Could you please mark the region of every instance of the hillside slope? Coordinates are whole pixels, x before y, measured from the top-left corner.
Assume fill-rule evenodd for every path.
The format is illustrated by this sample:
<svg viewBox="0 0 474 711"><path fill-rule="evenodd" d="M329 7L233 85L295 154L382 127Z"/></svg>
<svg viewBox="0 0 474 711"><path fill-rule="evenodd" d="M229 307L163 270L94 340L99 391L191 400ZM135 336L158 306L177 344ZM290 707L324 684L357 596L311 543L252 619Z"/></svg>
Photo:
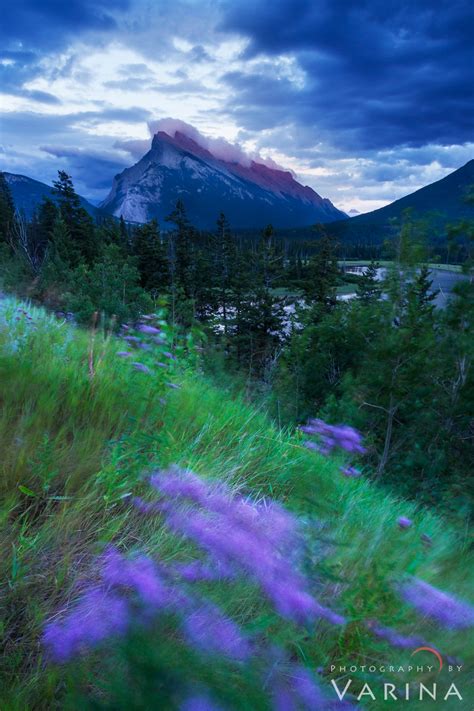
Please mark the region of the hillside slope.
<svg viewBox="0 0 474 711"><path fill-rule="evenodd" d="M474 218L474 206L465 202L465 198L474 182L474 158L446 177L405 196L382 208L346 219L332 222L325 227L326 231L342 243L380 244L386 239L396 234L400 225L405 210L412 210L412 219L426 219L430 227L430 239L433 243L445 241L446 225L457 221ZM315 237L314 229L300 229L279 230L280 237L311 240Z"/></svg>
<svg viewBox="0 0 474 711"><path fill-rule="evenodd" d="M253 499L278 499L304 520L317 516L313 545L323 546L325 562L321 564L320 596L346 614L351 622L344 628L318 626L294 638L294 655L310 669L324 668L322 679L330 684L329 664L372 663L409 664L412 649L399 650L369 632L365 622L374 619L405 633L423 635L445 655L466 665L473 662L472 647L467 633L443 632L402 605L393 588L408 573L466 598L472 588L473 565L461 531L452 529L433 514L397 499L365 479L347 479L339 472L340 459L323 457L303 447L301 435L277 430L262 413L207 381L200 373L192 351L152 375L133 368L128 360L116 356L123 346L119 341L79 331L33 307L5 298L0 303L0 394L2 405L0 440L2 450L1 575L8 583L1 600L4 660L0 688L0 707L10 710L65 708L62 699L69 677L61 668L45 666L39 639L45 619L70 606L95 556L111 542L124 551L147 549L171 561L176 554L158 524L134 514L129 497L143 489L142 475L152 467L177 464L217 481L223 479ZM246 596L237 599L241 617L249 617L255 602ZM423 683L446 683L449 676L434 672L424 674ZM412 517L414 525L406 531L397 526L398 516ZM367 700L363 707L382 710L384 702ZM445 709L460 708L456 697L443 704ZM355 674L355 687L360 689L365 675ZM401 678L387 672L386 679L401 685ZM426 708L414 700L410 708ZM94 678L101 667L97 657Z"/></svg>
<svg viewBox="0 0 474 711"><path fill-rule="evenodd" d="M384 207L365 214L358 215L346 221L332 224L330 232L345 241L356 241L360 239L366 239L372 242L379 242L392 233L394 229L392 221L399 224L405 210L412 210L414 219L428 218L435 229L443 233L447 224L464 219L472 219L474 215L474 206L467 204L464 199L469 189L474 183L474 158L444 178L426 186Z"/></svg>

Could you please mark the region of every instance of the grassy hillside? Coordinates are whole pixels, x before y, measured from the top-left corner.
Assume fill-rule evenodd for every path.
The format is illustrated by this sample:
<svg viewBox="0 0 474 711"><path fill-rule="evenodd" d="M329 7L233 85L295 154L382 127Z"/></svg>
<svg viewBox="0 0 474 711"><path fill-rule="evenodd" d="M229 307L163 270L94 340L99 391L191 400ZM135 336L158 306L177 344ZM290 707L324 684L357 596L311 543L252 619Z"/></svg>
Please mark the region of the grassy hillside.
<svg viewBox="0 0 474 711"><path fill-rule="evenodd" d="M2 452L1 498L1 629L3 651L0 690L1 711L63 708L69 671L47 662L40 640L44 621L70 608L95 557L111 541L122 551L144 550L170 562L180 554L180 546L164 533L157 520L140 517L130 503L130 495L144 491L143 472L177 463L213 480L226 480L233 488L261 501L265 497L281 501L304 521L314 516L319 523L309 535L320 559L319 598L347 616L349 623L341 628L321 623L306 631L275 627L265 632L275 639L286 636L294 658L313 671L322 667L322 679L329 682L329 664L410 664L411 649L397 650L370 632L365 623L372 618L405 634L421 635L450 659L472 668L473 652L467 632L443 631L402 604L393 587L408 573L461 597L469 598L474 570L466 532L449 528L441 519L391 495L363 479L344 478L338 457L326 458L303 447L301 434L276 430L264 413L206 381L190 352L151 375L131 367L130 360L116 356L123 346L118 340L77 330L39 310L7 298L0 302L0 440ZM243 623L250 624L258 602L250 591L236 588L232 598L219 601ZM467 709L474 700L467 673L458 679ZM425 673L423 682L449 687L448 674ZM384 702L364 697L364 709L385 708ZM399 515L413 519L414 525L405 531L396 524ZM462 708L456 696L444 703L444 708ZM384 678L402 686L400 678L388 671ZM359 689L365 679L362 672L352 674ZM426 708L430 705L412 700L410 708ZM346 675L338 675L344 687Z"/></svg>

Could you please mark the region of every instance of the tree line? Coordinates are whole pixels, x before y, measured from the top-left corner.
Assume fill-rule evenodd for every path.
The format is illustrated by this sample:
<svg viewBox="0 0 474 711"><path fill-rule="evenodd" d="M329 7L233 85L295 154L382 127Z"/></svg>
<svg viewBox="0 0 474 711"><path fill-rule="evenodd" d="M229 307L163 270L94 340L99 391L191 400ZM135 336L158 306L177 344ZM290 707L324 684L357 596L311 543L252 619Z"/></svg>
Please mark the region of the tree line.
<svg viewBox="0 0 474 711"><path fill-rule="evenodd" d="M94 221L81 206L70 177L61 170L54 185L55 201L45 199L29 221L16 213L6 182L0 174L0 244L3 283L57 311L71 311L78 322L88 324L97 310L118 323L128 322L166 302L171 322L184 330L198 324L207 341L204 360L210 371L223 373L226 379L243 378L266 402L280 424L299 423L316 414L330 422L347 422L365 433L369 441L368 473L404 493L439 506L440 501L454 513L469 511L474 499L473 478L469 463L474 461L474 344L471 333L474 320L474 283L468 278L458 285L457 294L445 310L436 309L420 226L408 217L392 244L393 265L381 281L375 261L361 276L341 274L337 261L337 247L322 225L314 227L312 243L292 245L277 238L271 225L252 238L235 237L224 215L218 213L214 232L199 232L188 220L184 204L178 200L163 232L155 220L139 226L111 218ZM337 290L350 278L357 297L345 302L337 299ZM465 223L451 227L451 240L458 234L472 236L465 244L472 245L473 226ZM473 267L471 252L465 264L466 273Z"/></svg>

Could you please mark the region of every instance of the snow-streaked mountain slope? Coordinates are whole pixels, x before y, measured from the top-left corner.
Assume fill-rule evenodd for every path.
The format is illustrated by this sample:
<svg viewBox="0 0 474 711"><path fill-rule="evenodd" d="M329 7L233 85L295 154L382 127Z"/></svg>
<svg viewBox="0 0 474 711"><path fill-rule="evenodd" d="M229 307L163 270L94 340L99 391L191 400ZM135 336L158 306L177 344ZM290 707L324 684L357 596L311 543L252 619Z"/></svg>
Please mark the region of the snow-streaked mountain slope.
<svg viewBox="0 0 474 711"><path fill-rule="evenodd" d="M322 198L311 188L298 183L290 172L274 168L255 161L229 161L219 158L181 131L174 131L172 135L160 130L153 138L151 149L134 165L115 177L111 192L101 206L105 211L131 222L143 222L155 217L163 223L180 198L184 203L190 220L201 229L214 228L219 212L223 211L234 228L259 227L271 223L276 227L300 226L343 219L347 216L336 208L329 200Z"/></svg>

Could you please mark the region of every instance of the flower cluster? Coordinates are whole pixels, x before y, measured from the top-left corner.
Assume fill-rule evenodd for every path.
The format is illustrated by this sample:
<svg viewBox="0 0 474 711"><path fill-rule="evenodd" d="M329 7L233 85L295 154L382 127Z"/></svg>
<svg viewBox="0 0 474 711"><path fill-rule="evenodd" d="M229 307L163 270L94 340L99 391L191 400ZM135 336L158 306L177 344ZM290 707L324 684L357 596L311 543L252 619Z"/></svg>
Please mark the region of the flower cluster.
<svg viewBox="0 0 474 711"><path fill-rule="evenodd" d="M164 369L169 369L176 357L172 352L163 349L168 346L169 339L165 329L166 324L158 314L143 315L134 330L128 324L122 324L120 335L125 343L128 350L121 350L116 353L118 357L128 359L138 355L140 351L147 353L156 360L149 359L149 365L135 359L131 360L130 364L133 369L150 377L155 374L153 367ZM180 387L176 383L167 382L165 386L176 389Z"/></svg>
<svg viewBox="0 0 474 711"><path fill-rule="evenodd" d="M109 638L123 634L127 631L129 624L129 613L127 600L123 597L106 590L102 587L96 588L91 587L81 597L75 608L60 622L55 621L47 624L43 637L43 641L53 659L61 663L67 661L85 649L91 649Z"/></svg>
<svg viewBox="0 0 474 711"><path fill-rule="evenodd" d="M420 646L426 646L428 643L422 638L418 636L406 636L401 634L396 630L380 625L376 620L369 620L366 624L367 628L376 636L389 642L392 646L404 649L413 649ZM434 645L428 645L432 648Z"/></svg>
<svg viewBox="0 0 474 711"><path fill-rule="evenodd" d="M136 498L135 505L145 515L159 515L173 532L189 539L201 553L194 560L165 565L147 556L127 557L114 548L109 548L99 559L94 583L84 590L73 608L59 619L51 620L44 631L44 642L52 658L62 663L111 639L124 636L141 625L144 631L157 616L167 616L175 621L182 643L199 654L225 659L235 664L256 663L267 677L272 670L269 691L275 709L326 708L322 693L309 671L286 660L284 652L280 650L284 672L276 670L281 665L274 663L274 647L265 645L245 631L204 595L199 581L219 580L228 584L243 576L258 585L279 615L298 624L306 624L320 617L334 624L344 624L344 618L318 602L310 593L308 581L300 571L302 547L296 519L278 504L265 502L255 503L241 496L235 496L227 485L210 483L188 471L173 468L152 474L151 484L158 497L150 503ZM220 709L211 700L207 688L188 695L182 707L188 709Z"/></svg>
<svg viewBox="0 0 474 711"><path fill-rule="evenodd" d="M303 443L307 448L326 456L332 453L336 448L353 455L364 454L366 450L362 443L362 437L358 431L347 425L331 425L326 423L320 419L315 418L309 420L307 424L299 428L302 432L316 438L316 440L308 440ZM350 464L339 467L342 474L349 478L357 478L361 476L362 471Z"/></svg>
<svg viewBox="0 0 474 711"><path fill-rule="evenodd" d="M330 454L334 449L339 448L351 454L363 454L367 451L362 445L362 438L359 432L353 428L347 425L331 425L326 423L320 419L310 419L307 425L300 427L300 430L305 433L318 438L318 445L311 441L306 445L313 449L316 447L321 454L326 455Z"/></svg>
<svg viewBox="0 0 474 711"><path fill-rule="evenodd" d="M433 619L442 626L451 629L461 629L474 626L474 607L456 597L444 592L417 578L413 577L401 585L399 589L401 595L404 600L422 614Z"/></svg>
<svg viewBox="0 0 474 711"><path fill-rule="evenodd" d="M201 563L205 572L210 569L219 570L221 579L227 575L233 577L242 573L257 583L280 615L297 623L304 624L318 617L324 618L334 624L344 624L344 618L319 603L309 594L307 582L298 569L298 555L301 548L295 519L276 503L253 504L241 497L234 496L224 484L211 485L190 472L174 468L169 471L155 473L151 479L152 485L162 497L162 503L158 506L170 528L190 539L206 553L206 557ZM143 502L136 502L143 508Z"/></svg>

